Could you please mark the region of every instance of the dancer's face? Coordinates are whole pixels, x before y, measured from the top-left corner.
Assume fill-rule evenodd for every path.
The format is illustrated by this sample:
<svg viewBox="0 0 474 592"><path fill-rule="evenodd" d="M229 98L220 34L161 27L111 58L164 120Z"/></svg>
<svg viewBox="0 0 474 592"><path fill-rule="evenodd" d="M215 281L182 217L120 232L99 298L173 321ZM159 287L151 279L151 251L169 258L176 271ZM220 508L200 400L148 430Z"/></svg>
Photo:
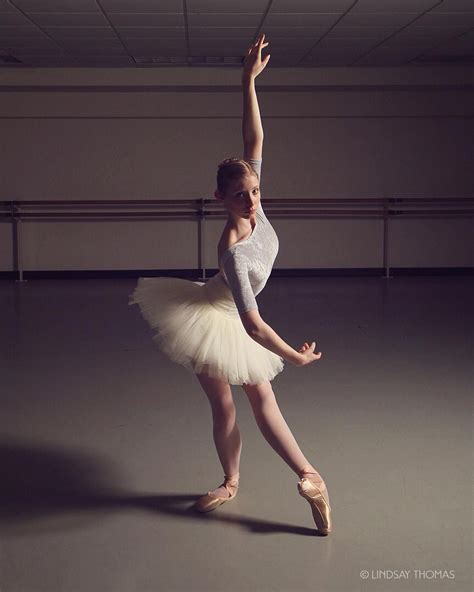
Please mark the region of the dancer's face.
<svg viewBox="0 0 474 592"><path fill-rule="evenodd" d="M228 186L226 194L223 196L216 191L215 196L223 201L225 208L231 215L248 219L250 216L254 215L260 200L259 179L254 175L247 175L232 181Z"/></svg>

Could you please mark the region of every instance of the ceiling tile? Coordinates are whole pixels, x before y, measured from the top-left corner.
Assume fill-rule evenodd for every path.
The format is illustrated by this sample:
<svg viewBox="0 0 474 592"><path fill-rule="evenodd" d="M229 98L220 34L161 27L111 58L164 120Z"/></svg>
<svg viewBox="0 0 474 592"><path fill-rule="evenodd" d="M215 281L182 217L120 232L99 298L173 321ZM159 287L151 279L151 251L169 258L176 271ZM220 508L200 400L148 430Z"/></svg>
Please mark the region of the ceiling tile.
<svg viewBox="0 0 474 592"><path fill-rule="evenodd" d="M312 26L290 27L276 27L264 26L261 30L270 40L275 37L282 38L289 37L293 38L302 37L308 37L316 39L320 37L329 30L329 26Z"/></svg>
<svg viewBox="0 0 474 592"><path fill-rule="evenodd" d="M454 52L470 54L474 54L474 30L466 33L443 41L439 44L432 50L437 52L439 48L440 52L451 50Z"/></svg>
<svg viewBox="0 0 474 592"><path fill-rule="evenodd" d="M354 0L280 0L273 0L271 7L271 13L296 13L300 12L311 13L344 13L354 2Z"/></svg>
<svg viewBox="0 0 474 592"><path fill-rule="evenodd" d="M355 61L359 55L355 54L353 55L342 55L320 56L308 59L306 58L302 60L298 63L298 66L311 67L349 67L351 63Z"/></svg>
<svg viewBox="0 0 474 592"><path fill-rule="evenodd" d="M417 41L407 41L402 44L398 43L395 39L391 39L374 49L374 51L378 51L379 49L383 51L391 51L395 52L402 51L416 51L421 52L429 50L433 47L433 43L427 40L425 42Z"/></svg>
<svg viewBox="0 0 474 592"><path fill-rule="evenodd" d="M107 48L111 49L118 48L124 48L121 42L118 38L114 39L86 39L80 38L74 37L76 38L65 38L61 39L60 44L62 47L75 48L90 48L94 50L100 51Z"/></svg>
<svg viewBox="0 0 474 592"><path fill-rule="evenodd" d="M11 13L0 13L0 26L31 26L31 21L25 16L20 12L13 12Z"/></svg>
<svg viewBox="0 0 474 592"><path fill-rule="evenodd" d="M108 67L128 67L136 65L133 58L129 56L80 56L76 58L78 63L85 66Z"/></svg>
<svg viewBox="0 0 474 592"><path fill-rule="evenodd" d="M152 52L158 51L163 51L167 52L170 51L177 54L186 53L186 46L183 39L146 39L142 40L138 39L129 39L124 44L132 53L141 52L146 54Z"/></svg>
<svg viewBox="0 0 474 592"><path fill-rule="evenodd" d="M352 11L344 15L339 24L344 26L348 25L357 26L379 26L384 25L397 26L401 27L412 21L418 17L419 13L402 12L398 13L390 12L361 12L357 13Z"/></svg>
<svg viewBox="0 0 474 592"><path fill-rule="evenodd" d="M433 7L432 12L454 12L473 11L473 0L444 0L439 6Z"/></svg>
<svg viewBox="0 0 474 592"><path fill-rule="evenodd" d="M310 37L306 37L282 38L273 37L269 40L269 44L264 50L264 54L269 53L273 55L274 52L286 48L298 48L309 47L318 39Z"/></svg>
<svg viewBox="0 0 474 592"><path fill-rule="evenodd" d="M17 9L6 0L0 0L0 13L18 13Z"/></svg>
<svg viewBox="0 0 474 592"><path fill-rule="evenodd" d="M191 49L198 48L211 48L215 52L223 52L227 50L231 52L237 51L238 53L243 55L249 44L244 40L239 41L241 42L227 43L223 40L201 39L189 39Z"/></svg>
<svg viewBox="0 0 474 592"><path fill-rule="evenodd" d="M472 12L446 13L435 13L431 12L426 14L419 18L416 22L417 25L430 26L436 26L447 27L458 26L466 28L470 26L474 26L474 9ZM473 1L473 9L474 7L474 0Z"/></svg>
<svg viewBox="0 0 474 592"><path fill-rule="evenodd" d="M98 12L92 13L65 13L61 14L57 13L37 13L31 12L28 15L34 23L40 26L107 26L108 22L102 13ZM2 20L0 16L0 22Z"/></svg>
<svg viewBox="0 0 474 592"><path fill-rule="evenodd" d="M361 67L400 67L414 65L409 63L412 56L399 56L391 54L389 55L376 54L372 55L364 56L347 65L349 66L358 68Z"/></svg>
<svg viewBox="0 0 474 592"><path fill-rule="evenodd" d="M318 62L330 60L334 60L343 61L348 64L355 60L366 52L355 49L347 49L344 51L322 51L311 55L310 57L312 62ZM303 61L308 62L307 57Z"/></svg>
<svg viewBox="0 0 474 592"><path fill-rule="evenodd" d="M336 23L342 14L326 13L273 13L271 12L267 14L262 27L262 30L266 30L270 27L303 26L319 26L327 28Z"/></svg>
<svg viewBox="0 0 474 592"><path fill-rule="evenodd" d="M187 0L187 11L195 13L213 13L217 12L222 13L259 13L263 14L268 4L268 0L219 0L217 3L216 0ZM215 10L217 6L219 10Z"/></svg>
<svg viewBox="0 0 474 592"><path fill-rule="evenodd" d="M373 39L344 39L330 38L326 37L317 43L313 51L318 52L324 49L325 50L337 51L339 50L344 51L348 49L352 50L356 49L361 51L366 50L378 44L381 40Z"/></svg>
<svg viewBox="0 0 474 592"><path fill-rule="evenodd" d="M413 41L429 41L433 42L437 40L441 40L455 36L463 32L463 28L456 28L452 27L448 28L438 27L424 27L415 25L411 25L398 33L393 39L400 42Z"/></svg>
<svg viewBox="0 0 474 592"><path fill-rule="evenodd" d="M404 58L415 57L418 55L422 54L430 48L424 47L413 47L409 46L401 47L397 46L393 47L389 46L381 46L376 48L367 55L395 56L400 56Z"/></svg>
<svg viewBox="0 0 474 592"><path fill-rule="evenodd" d="M86 56L90 57L97 56L108 56L123 55L127 55L127 51L123 47L109 48L92 48L85 45L82 47L74 47L64 46L70 55L79 56Z"/></svg>
<svg viewBox="0 0 474 592"><path fill-rule="evenodd" d="M404 12L421 13L432 8L434 6L441 0L360 0L358 1L351 10L355 12Z"/></svg>
<svg viewBox="0 0 474 592"><path fill-rule="evenodd" d="M57 48L58 46L52 41L45 37L44 38L32 39L34 38L12 39L8 40L0 38L0 47L4 49L8 48L13 50L18 49L26 48L37 49L41 52L44 49Z"/></svg>
<svg viewBox="0 0 474 592"><path fill-rule="evenodd" d="M237 56L243 57L243 52L235 50L233 52L231 48L220 49L216 51L213 47L201 46L195 46L191 43L190 50L190 56L224 56L228 57Z"/></svg>
<svg viewBox="0 0 474 592"><path fill-rule="evenodd" d="M251 41L253 40L256 31L256 27L189 27L189 35L195 38L208 38L233 39L245 39Z"/></svg>
<svg viewBox="0 0 474 592"><path fill-rule="evenodd" d="M113 38L117 38L116 34L112 28L107 26L105 27L98 26L96 27L43 27L43 30L53 37L58 38L70 37L89 38L98 38L102 39Z"/></svg>
<svg viewBox="0 0 474 592"><path fill-rule="evenodd" d="M270 61L273 62L274 60L273 58L284 56L291 56L295 57L297 56L301 57L308 51L311 46L310 45L306 47L283 47L272 50Z"/></svg>
<svg viewBox="0 0 474 592"><path fill-rule="evenodd" d="M271 63L269 63L268 68L285 67L289 68L291 67L295 67L298 61L298 57L286 56L275 57L277 56L271 58Z"/></svg>
<svg viewBox="0 0 474 592"><path fill-rule="evenodd" d="M338 25L329 32L327 36L343 38L354 38L358 39L362 38L383 39L395 33L400 29L397 26L393 27L386 26L374 27L357 27Z"/></svg>
<svg viewBox="0 0 474 592"><path fill-rule="evenodd" d="M474 49L470 51L461 47L442 46L433 48L425 52L428 55L469 55L474 57Z"/></svg>
<svg viewBox="0 0 474 592"><path fill-rule="evenodd" d="M96 0L15 0L15 6L26 12L100 12Z"/></svg>
<svg viewBox="0 0 474 592"><path fill-rule="evenodd" d="M70 54L65 50L53 45L48 48L44 48L35 46L31 46L18 48L13 48L15 49L11 52L16 56L30 55L53 56L66 56Z"/></svg>
<svg viewBox="0 0 474 592"><path fill-rule="evenodd" d="M183 0L101 0L101 4L106 12L133 13L183 13Z"/></svg>
<svg viewBox="0 0 474 592"><path fill-rule="evenodd" d="M188 12L187 17L189 26L214 27L236 26L243 27L252 27L255 29L260 23L263 14L254 12L250 13L196 13Z"/></svg>
<svg viewBox="0 0 474 592"><path fill-rule="evenodd" d="M108 13L108 17L114 26L184 26L184 18L183 14L173 13L137 13L133 14L115 13Z"/></svg>
<svg viewBox="0 0 474 592"><path fill-rule="evenodd" d="M5 0L0 0L0 47L20 56L48 66L131 67L166 67L174 64L185 66L188 43L193 65L237 67L241 58L259 31L264 32L270 44L263 52L271 54L270 67L344 67L406 65L426 66L433 62L416 58L423 56L439 57L442 64L454 63L457 56L474 55L474 34L459 35L474 26L474 0L414 0L330 0L186 0L88 0L15 0L15 5L26 12L27 17ZM183 5L186 3L189 39L185 35ZM126 55L127 51L137 58L136 62ZM262 23L267 7L271 10ZM75 57L64 56L69 50Z"/></svg>
<svg viewBox="0 0 474 592"><path fill-rule="evenodd" d="M173 27L116 27L117 32L123 39L132 38L176 38L185 39L185 30L184 26L179 26Z"/></svg>
<svg viewBox="0 0 474 592"><path fill-rule="evenodd" d="M0 26L0 38L7 39L11 39L25 37L45 37L41 30L32 25L31 26L19 27L4 27Z"/></svg>
<svg viewBox="0 0 474 592"><path fill-rule="evenodd" d="M171 55L155 55L151 56L141 55L134 55L133 57L135 62L138 64L153 65L165 65L169 66L178 65L187 65L188 59L185 55L181 56Z"/></svg>

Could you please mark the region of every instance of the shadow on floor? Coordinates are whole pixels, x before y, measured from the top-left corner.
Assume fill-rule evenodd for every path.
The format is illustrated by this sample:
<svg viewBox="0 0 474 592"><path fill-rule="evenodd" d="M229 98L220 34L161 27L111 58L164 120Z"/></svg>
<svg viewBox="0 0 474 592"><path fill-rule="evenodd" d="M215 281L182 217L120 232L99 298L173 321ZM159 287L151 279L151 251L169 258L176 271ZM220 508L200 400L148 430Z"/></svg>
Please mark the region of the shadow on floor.
<svg viewBox="0 0 474 592"><path fill-rule="evenodd" d="M5 439L0 441L0 526L4 534L18 535L57 530L61 531L93 524L122 509L133 509L191 520L216 521L239 527L258 534L275 533L286 533L307 536L319 536L318 530L227 513L220 508L204 515L194 509L194 503L204 492L192 494L142 494L125 492L121 486L119 472L109 461L92 456L89 451L66 451L53 446L31 442L27 443ZM233 505L239 502L237 498L228 503Z"/></svg>

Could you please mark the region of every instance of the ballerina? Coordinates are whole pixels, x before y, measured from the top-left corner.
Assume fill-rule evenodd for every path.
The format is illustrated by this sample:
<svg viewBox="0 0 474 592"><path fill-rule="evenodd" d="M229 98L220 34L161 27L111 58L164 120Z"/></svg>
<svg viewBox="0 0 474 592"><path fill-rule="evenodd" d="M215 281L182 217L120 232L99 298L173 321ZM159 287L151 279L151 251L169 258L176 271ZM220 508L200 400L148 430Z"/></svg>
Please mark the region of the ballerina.
<svg viewBox="0 0 474 592"><path fill-rule="evenodd" d="M269 45L263 33L248 49L243 61L242 77L244 154L242 159L235 157L227 158L219 164L215 197L225 208L228 218L217 247L219 272L205 283L167 277L140 278L128 304L139 304L142 315L157 332L152 338L169 358L195 374L210 403L213 421L213 438L224 473L224 482L198 499L194 507L201 512L208 512L235 498L239 489L242 442L230 385L241 385L248 398L258 426L266 441L299 477L297 486L299 494L309 502L318 531L326 536L331 530L331 511L326 484L320 474L304 455L279 409L270 381L284 368L284 360L300 367L321 359L321 352L315 353L316 342L306 342L297 350L293 349L261 318L256 298L266 284L279 248L278 237L263 209L260 193L263 139L263 130L254 82L269 63L270 54L262 60L262 49Z"/></svg>

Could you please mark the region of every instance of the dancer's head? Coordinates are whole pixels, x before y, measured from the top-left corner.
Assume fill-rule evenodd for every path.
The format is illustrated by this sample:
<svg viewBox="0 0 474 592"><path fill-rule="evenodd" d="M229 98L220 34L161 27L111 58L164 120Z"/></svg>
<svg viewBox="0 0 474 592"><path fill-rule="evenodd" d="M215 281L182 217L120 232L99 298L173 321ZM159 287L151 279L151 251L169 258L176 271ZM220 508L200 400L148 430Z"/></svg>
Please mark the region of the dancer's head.
<svg viewBox="0 0 474 592"><path fill-rule="evenodd" d="M249 218L257 208L260 200L260 191L258 174L248 162L242 159L232 157L224 160L218 165L217 180L217 188L214 194L217 199L221 201L228 212L233 217L238 217Z"/></svg>

